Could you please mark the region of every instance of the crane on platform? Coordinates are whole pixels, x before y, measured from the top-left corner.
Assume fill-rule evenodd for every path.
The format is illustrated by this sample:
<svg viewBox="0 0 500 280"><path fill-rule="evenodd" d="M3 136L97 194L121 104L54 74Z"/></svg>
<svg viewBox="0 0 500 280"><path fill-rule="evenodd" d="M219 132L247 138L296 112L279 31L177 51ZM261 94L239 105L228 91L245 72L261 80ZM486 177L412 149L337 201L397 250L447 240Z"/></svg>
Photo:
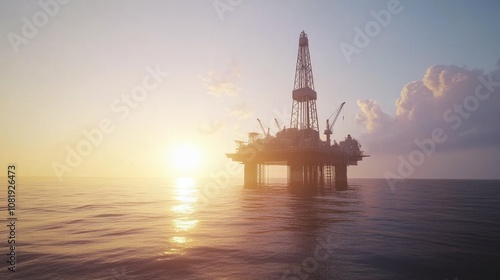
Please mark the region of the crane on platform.
<svg viewBox="0 0 500 280"><path fill-rule="evenodd" d="M261 129L262 129L263 133L266 138L270 136L269 131L269 127L267 133L263 126L260 119L258 117L257 120L259 124Z"/></svg>
<svg viewBox="0 0 500 280"><path fill-rule="evenodd" d="M281 132L281 128L279 123L277 119L275 117L274 119L279 133L280 130Z"/></svg>
<svg viewBox="0 0 500 280"><path fill-rule="evenodd" d="M330 135L332 135L332 131L333 127L335 124L345 103L344 101L333 113L326 121L326 128L324 132L324 133L326 136L326 141L328 146L332 145L331 144ZM333 120L331 124L329 122L332 118L333 116Z"/></svg>

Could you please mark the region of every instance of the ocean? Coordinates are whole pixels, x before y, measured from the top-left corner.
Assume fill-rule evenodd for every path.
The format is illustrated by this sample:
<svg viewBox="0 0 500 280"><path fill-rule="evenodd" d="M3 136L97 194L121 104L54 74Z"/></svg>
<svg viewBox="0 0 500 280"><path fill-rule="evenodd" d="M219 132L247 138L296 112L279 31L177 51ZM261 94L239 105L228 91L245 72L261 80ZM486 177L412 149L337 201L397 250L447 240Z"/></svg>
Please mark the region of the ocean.
<svg viewBox="0 0 500 280"><path fill-rule="evenodd" d="M405 180L391 190L384 179L350 179L348 191L338 191L327 189L312 194L296 193L278 181L260 188L244 189L240 180L218 185L213 182L190 178L164 179L132 179L72 178L59 182L41 178L18 178L16 198L16 272L8 271L8 233L6 189L0 194L3 225L0 230L2 263L0 279L297 279L437 279L441 280L500 279L500 181L478 180Z"/></svg>

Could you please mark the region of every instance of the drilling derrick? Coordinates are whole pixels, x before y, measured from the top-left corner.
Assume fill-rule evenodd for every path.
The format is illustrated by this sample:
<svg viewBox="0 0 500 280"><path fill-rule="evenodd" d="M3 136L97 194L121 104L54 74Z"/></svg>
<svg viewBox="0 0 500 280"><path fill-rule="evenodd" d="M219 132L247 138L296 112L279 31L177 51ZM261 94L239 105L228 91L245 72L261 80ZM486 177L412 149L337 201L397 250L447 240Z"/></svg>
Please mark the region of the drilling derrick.
<svg viewBox="0 0 500 280"><path fill-rule="evenodd" d="M301 141L308 139L319 140L319 130L316 106L317 94L314 89L314 85L311 61L309 51L308 38L305 32L303 30L300 35L295 77L294 88L292 92L293 105L292 106L292 113L290 127L300 130Z"/></svg>

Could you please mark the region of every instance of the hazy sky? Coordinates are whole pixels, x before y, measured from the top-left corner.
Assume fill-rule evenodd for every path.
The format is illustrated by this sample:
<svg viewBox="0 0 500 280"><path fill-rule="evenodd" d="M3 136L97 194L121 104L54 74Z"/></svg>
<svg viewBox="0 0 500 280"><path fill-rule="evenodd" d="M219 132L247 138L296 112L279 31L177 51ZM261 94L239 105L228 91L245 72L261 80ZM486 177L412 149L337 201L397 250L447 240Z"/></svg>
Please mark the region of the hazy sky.
<svg viewBox="0 0 500 280"><path fill-rule="evenodd" d="M256 117L273 129L275 116L288 126L299 34L303 30L308 34L315 82L320 129L324 129L325 119L345 100L346 107L334 130L333 139L341 140L349 133L359 140L370 157L349 169L349 177L384 177L389 171L397 175L401 157L408 159L417 148L415 142L432 136L432 131L439 127L447 138L421 160L414 152L414 171L408 176L422 178L500 178L500 134L497 123L500 118L498 88L500 60L500 2L496 1L294 1L245 1L241 0L199 1L4 1L0 2L0 74L0 155L2 164L17 163L20 174L55 176L54 165L67 166L65 176L174 176L168 155L185 142L201 149L204 175L220 172L227 162L224 153L234 151L234 139L245 140L247 131L260 131ZM80 160L75 159L68 165L68 148L86 153ZM484 85L479 95L473 95L481 80L490 80L489 87ZM453 111L455 104L468 106L462 115ZM91 134L94 144L85 147L85 131ZM346 46L354 52L346 56ZM94 131L101 127L102 137Z"/></svg>

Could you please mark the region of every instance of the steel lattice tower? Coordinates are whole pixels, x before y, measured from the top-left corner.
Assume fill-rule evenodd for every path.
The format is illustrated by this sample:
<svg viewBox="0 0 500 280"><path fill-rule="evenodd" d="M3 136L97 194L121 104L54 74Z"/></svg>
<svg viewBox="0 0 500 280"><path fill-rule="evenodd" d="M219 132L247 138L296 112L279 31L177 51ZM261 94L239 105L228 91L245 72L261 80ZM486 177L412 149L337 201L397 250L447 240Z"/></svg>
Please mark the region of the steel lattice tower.
<svg viewBox="0 0 500 280"><path fill-rule="evenodd" d="M293 100L291 122L290 127L299 129L300 130L314 130L319 132L318 120L316 106L317 94L314 88L313 76L307 36L303 30L300 35L295 77L294 88L292 92L292 96ZM313 135L318 136L312 138L319 138L319 133L307 133L309 137Z"/></svg>

